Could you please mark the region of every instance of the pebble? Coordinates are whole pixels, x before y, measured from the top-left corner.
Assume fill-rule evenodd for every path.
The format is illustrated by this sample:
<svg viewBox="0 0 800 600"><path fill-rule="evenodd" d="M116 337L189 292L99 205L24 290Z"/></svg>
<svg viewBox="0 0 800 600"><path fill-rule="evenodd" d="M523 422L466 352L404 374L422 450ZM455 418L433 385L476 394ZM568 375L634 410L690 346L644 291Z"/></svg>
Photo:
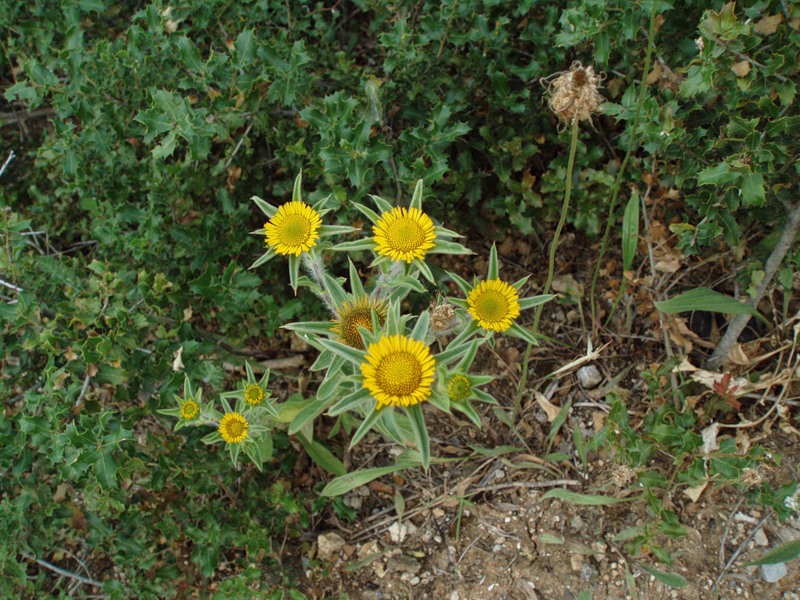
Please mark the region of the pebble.
<svg viewBox="0 0 800 600"><path fill-rule="evenodd" d="M787 569L785 563L779 563L775 564L761 565L761 575L763 580L770 583L778 582L780 580L787 574Z"/></svg>
<svg viewBox="0 0 800 600"><path fill-rule="evenodd" d="M754 535L753 540L756 545L761 546L766 546L769 544L768 539L763 529L758 529Z"/></svg>
<svg viewBox="0 0 800 600"><path fill-rule="evenodd" d="M386 565L387 571L392 571L408 573L415 575L421 568L421 563L412 557L401 555L402 556L393 557L388 560Z"/></svg>
<svg viewBox="0 0 800 600"><path fill-rule="evenodd" d="M595 566L588 562L584 562L580 569L580 577L585 581L590 581L597 577L600 574Z"/></svg>
<svg viewBox="0 0 800 600"><path fill-rule="evenodd" d="M322 534L317 538L318 552L320 557L327 560L331 558L345 545L345 541L341 536L336 533L328 533Z"/></svg>
<svg viewBox="0 0 800 600"><path fill-rule="evenodd" d="M585 525L584 520L578 515L576 515L571 519L570 524L573 530L577 532L583 529Z"/></svg>
<svg viewBox="0 0 800 600"><path fill-rule="evenodd" d="M587 365L579 369L577 373L577 377L581 386L585 389L593 389L599 385L603 378L596 366L592 365Z"/></svg>

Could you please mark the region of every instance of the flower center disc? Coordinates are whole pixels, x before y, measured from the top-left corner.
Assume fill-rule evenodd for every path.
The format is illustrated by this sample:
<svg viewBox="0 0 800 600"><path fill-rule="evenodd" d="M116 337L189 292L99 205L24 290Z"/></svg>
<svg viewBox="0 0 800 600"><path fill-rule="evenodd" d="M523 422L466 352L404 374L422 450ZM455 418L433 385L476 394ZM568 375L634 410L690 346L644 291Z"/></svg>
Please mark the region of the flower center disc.
<svg viewBox="0 0 800 600"><path fill-rule="evenodd" d="M377 378L380 388L387 394L393 396L402 396L411 394L419 387L422 377L421 367L418 359L413 355L407 352L397 352L385 356L380 362L377 368Z"/></svg>
<svg viewBox="0 0 800 600"><path fill-rule="evenodd" d="M226 431L231 438L238 438L247 432L247 424L237 420L230 420L226 425Z"/></svg>
<svg viewBox="0 0 800 600"><path fill-rule="evenodd" d="M486 290L475 300L475 310L480 316L482 320L493 322L501 321L507 316L509 307L508 302L504 295L500 292L495 290Z"/></svg>
<svg viewBox="0 0 800 600"><path fill-rule="evenodd" d="M311 224L305 215L298 214L287 215L287 217L278 229L278 236L281 242L289 246L301 246L308 241L311 234Z"/></svg>
<svg viewBox="0 0 800 600"><path fill-rule="evenodd" d="M371 331L372 329L372 319L370 311L359 310L350 313L342 320L341 329L342 337L347 345L360 349L364 349L364 345L358 328L362 327Z"/></svg>
<svg viewBox="0 0 800 600"><path fill-rule="evenodd" d="M425 232L419 223L407 217L401 217L387 228L386 236L388 244L392 249L404 252L412 251L420 247L425 242Z"/></svg>
<svg viewBox="0 0 800 600"><path fill-rule="evenodd" d="M260 386L256 385L248 385L245 390L244 395L245 400L249 403L255 405L259 404L264 398L264 393Z"/></svg>

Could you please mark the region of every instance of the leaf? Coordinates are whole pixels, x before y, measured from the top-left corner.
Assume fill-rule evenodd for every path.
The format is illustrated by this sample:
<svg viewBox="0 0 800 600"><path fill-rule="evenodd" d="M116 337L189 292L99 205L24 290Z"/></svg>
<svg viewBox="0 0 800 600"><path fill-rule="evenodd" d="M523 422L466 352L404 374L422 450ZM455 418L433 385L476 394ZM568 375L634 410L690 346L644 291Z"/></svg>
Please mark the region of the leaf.
<svg viewBox="0 0 800 600"><path fill-rule="evenodd" d="M327 484L319 494L326 497L332 497L344 494L351 490L366 484L381 476L408 468L414 467L419 465L419 461L407 456L405 458L401 455L398 459L397 463L393 465L362 470L347 474L337 477Z"/></svg>
<svg viewBox="0 0 800 600"><path fill-rule="evenodd" d="M572 503L581 505L602 506L612 505L631 501L639 497L616 498L596 495L590 495L578 493L559 488L551 490L542 496L542 500L553 498L564 500Z"/></svg>
<svg viewBox="0 0 800 600"><path fill-rule="evenodd" d="M420 453L422 466L427 471L430 464L430 442L421 406L420 404L408 406L406 410L410 417L410 423L414 432L417 449Z"/></svg>
<svg viewBox="0 0 800 600"><path fill-rule="evenodd" d="M744 566L758 566L762 565L784 563L800 557L800 538L783 544L775 548L757 560L746 563Z"/></svg>
<svg viewBox="0 0 800 600"><path fill-rule="evenodd" d="M764 184L765 184L763 175L760 173L747 173L742 176L740 184L743 203L748 206L761 206L765 201L766 197Z"/></svg>
<svg viewBox="0 0 800 600"><path fill-rule="evenodd" d="M663 583L673 588L678 589L688 586L688 581L680 575L673 573L658 570L648 565L640 564L639 566Z"/></svg>
<svg viewBox="0 0 800 600"><path fill-rule="evenodd" d="M246 29L240 33L235 42L235 62L237 67L241 69L251 63L255 54L255 44L253 30L251 29Z"/></svg>
<svg viewBox="0 0 800 600"><path fill-rule="evenodd" d="M740 178L740 174L732 170L730 166L727 162L723 161L718 165L704 169L698 173L697 178L698 185L720 185L729 184L735 182Z"/></svg>
<svg viewBox="0 0 800 600"><path fill-rule="evenodd" d="M749 314L768 324L767 320L759 314L757 310L731 297L707 288L702 287L690 290L670 299L663 301L658 301L654 303L657 309L668 314L696 311L706 311L727 314Z"/></svg>
<svg viewBox="0 0 800 600"><path fill-rule="evenodd" d="M116 485L116 479L117 465L110 448L100 451L95 466L95 471L97 479L101 486L106 490L113 489Z"/></svg>
<svg viewBox="0 0 800 600"><path fill-rule="evenodd" d="M782 23L784 18L781 13L769 16L765 16L754 25L753 31L761 35L770 35L776 32L780 23Z"/></svg>
<svg viewBox="0 0 800 600"><path fill-rule="evenodd" d="M341 461L331 453L329 449L322 444L314 440L310 440L303 435L298 435L297 437L309 457L319 466L328 472L338 476L346 475L346 469Z"/></svg>
<svg viewBox="0 0 800 600"><path fill-rule="evenodd" d="M633 193L626 206L624 214L622 230L622 239L623 269L627 271L631 270L637 247L639 228L640 202L639 193Z"/></svg>
<svg viewBox="0 0 800 600"><path fill-rule="evenodd" d="M734 63L730 68L737 77L746 77L750 72L751 68L750 61L745 60Z"/></svg>

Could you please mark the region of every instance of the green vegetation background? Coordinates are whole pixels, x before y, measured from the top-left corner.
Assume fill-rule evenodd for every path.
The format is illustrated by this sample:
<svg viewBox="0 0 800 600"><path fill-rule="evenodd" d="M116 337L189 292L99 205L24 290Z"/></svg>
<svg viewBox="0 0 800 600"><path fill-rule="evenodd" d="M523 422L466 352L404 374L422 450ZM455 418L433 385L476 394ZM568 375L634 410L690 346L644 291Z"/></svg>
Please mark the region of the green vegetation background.
<svg viewBox="0 0 800 600"><path fill-rule="evenodd" d="M143 597L167 597L221 580L218 597L289 588L291 575L274 568L283 536L298 537L325 503L299 499L289 488L296 452L281 438L282 458L261 475L249 468L240 473L199 443L202 431L173 432L155 410L170 405L184 378L172 368L178 348L189 377L219 391L226 379L221 359L242 361L233 351L256 347L281 353L272 340L281 324L322 310L313 297L290 295L283 264L247 272L264 242L247 234L263 225L248 198L255 193L277 204L289 198L294 175L303 168L306 195L335 194L342 223L355 216L347 203L372 193L396 199L424 178L429 212L458 231L544 234L557 215L564 189L566 139L546 108L539 79L581 60L606 73L606 115L581 133L571 225L593 237L603 230L612 180L632 134L637 148L628 179L635 185L657 160L661 186L682 189L672 225L687 255L723 243L740 248L748 228L775 223L796 191L799 120L794 107L798 57L797 9L760 1L739 9L719 2L660 2L656 53L660 76L650 81L640 131L626 130L641 77L650 2L502 2L498 0L294 2L203 0L190 3L8 0L0 4L0 80L2 87L2 154L17 153L0 179L0 277L20 289L3 288L0 391L6 414L0 421L0 569L0 596L29 595L50 587L52 574L21 559L22 553L59 562L73 554L88 557L108 594L122 598L133 588ZM757 270L770 241L749 250L745 274ZM53 593L67 596L67 579Z"/></svg>

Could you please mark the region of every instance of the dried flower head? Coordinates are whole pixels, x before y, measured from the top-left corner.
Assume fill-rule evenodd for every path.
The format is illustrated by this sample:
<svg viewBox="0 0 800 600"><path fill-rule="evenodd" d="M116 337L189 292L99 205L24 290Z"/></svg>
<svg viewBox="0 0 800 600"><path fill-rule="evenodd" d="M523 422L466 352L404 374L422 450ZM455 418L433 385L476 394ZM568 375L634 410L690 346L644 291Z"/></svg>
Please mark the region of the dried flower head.
<svg viewBox="0 0 800 600"><path fill-rule="evenodd" d="M571 123L575 120L580 121L590 120L592 114L599 112L603 99L598 90L604 78L604 74L595 74L593 67L584 67L578 62L574 62L569 71L559 72L541 80L549 95L548 106L559 119L566 123Z"/></svg>
<svg viewBox="0 0 800 600"><path fill-rule="evenodd" d="M451 334L461 326L461 320L452 305L446 302L439 304L432 301L430 325L431 331L436 337L442 337Z"/></svg>

